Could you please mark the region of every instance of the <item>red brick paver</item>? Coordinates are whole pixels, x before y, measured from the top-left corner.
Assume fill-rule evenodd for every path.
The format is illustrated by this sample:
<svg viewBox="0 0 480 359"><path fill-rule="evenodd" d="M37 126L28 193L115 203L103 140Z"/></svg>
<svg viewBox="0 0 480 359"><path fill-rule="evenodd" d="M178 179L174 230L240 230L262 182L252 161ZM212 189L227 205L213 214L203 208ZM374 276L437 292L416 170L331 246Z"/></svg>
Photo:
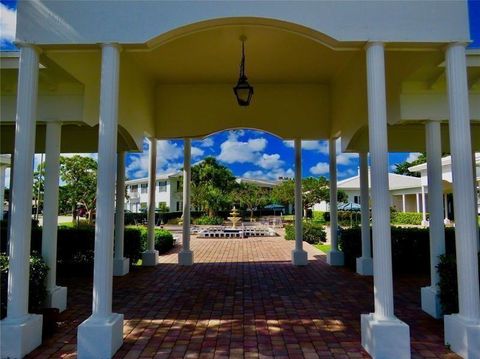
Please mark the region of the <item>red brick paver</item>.
<svg viewBox="0 0 480 359"><path fill-rule="evenodd" d="M289 262L294 243L280 238L251 239L192 239L195 263L192 267L181 267L176 264L178 250L161 257L161 264L154 268L136 268L127 276L114 279L114 311L125 315L124 330L124 343L114 358L369 358L360 345L360 314L373 311L373 291L371 278L364 278L341 268L327 266L323 253L305 243L311 261L307 267L295 267ZM421 311L419 301L419 287L428 283L428 279L403 278L395 280L396 315L410 325L413 358L458 358L443 347L443 322L432 319ZM70 278L61 283L69 287L69 309L62 314L62 324L58 332L29 356L38 358L60 357L69 358L76 356L76 327L91 313L91 279Z"/></svg>

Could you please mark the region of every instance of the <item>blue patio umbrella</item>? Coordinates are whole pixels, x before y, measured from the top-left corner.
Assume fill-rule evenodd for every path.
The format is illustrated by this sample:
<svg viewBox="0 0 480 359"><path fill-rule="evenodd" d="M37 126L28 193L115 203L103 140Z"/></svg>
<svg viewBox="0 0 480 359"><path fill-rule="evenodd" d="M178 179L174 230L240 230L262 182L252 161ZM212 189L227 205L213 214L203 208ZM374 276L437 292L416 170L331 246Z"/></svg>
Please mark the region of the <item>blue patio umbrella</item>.
<svg viewBox="0 0 480 359"><path fill-rule="evenodd" d="M283 212L285 208L285 206L278 204L270 204L263 207L264 209L268 209L273 210L275 217L275 211L281 211Z"/></svg>

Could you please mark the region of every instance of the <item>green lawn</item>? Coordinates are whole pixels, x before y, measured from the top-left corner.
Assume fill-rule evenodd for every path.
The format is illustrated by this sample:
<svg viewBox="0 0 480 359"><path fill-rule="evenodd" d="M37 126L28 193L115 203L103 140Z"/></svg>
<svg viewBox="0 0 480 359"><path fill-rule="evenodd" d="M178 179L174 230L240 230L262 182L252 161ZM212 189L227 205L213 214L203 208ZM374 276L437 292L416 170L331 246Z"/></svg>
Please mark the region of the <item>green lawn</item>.
<svg viewBox="0 0 480 359"><path fill-rule="evenodd" d="M329 244L317 244L314 246L323 252L326 253L330 251L331 249L331 245Z"/></svg>

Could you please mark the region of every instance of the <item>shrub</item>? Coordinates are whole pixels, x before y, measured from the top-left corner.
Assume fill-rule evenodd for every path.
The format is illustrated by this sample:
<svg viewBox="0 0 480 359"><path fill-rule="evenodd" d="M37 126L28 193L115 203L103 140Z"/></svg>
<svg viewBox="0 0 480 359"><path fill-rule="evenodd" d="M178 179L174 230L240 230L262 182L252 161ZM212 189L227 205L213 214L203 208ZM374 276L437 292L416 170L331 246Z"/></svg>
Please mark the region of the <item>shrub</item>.
<svg viewBox="0 0 480 359"><path fill-rule="evenodd" d="M159 254L165 253L172 249L174 245L174 239L172 234L168 231L164 229L155 229L155 249L158 250ZM146 250L147 246L147 235L148 231L146 227L135 227L139 229L141 234L142 250Z"/></svg>
<svg viewBox="0 0 480 359"><path fill-rule="evenodd" d="M47 294L45 280L47 276L49 268L38 254L35 253L30 256L30 269L29 292L29 312L38 312L42 306ZM9 262L8 256L4 253L0 253L1 293L0 318L4 318L7 313L7 294Z"/></svg>
<svg viewBox="0 0 480 359"><path fill-rule="evenodd" d="M320 242L326 242L326 233L323 226L317 223L310 221L303 221L303 240L311 244L317 244ZM285 240L295 240L295 225L287 225L285 228Z"/></svg>
<svg viewBox="0 0 480 359"><path fill-rule="evenodd" d="M391 214L391 223L394 224L415 225L421 225L421 224L423 217L422 213L412 212L401 212L393 211Z"/></svg>
<svg viewBox="0 0 480 359"><path fill-rule="evenodd" d="M454 253L450 253L445 255L440 256L440 262L437 266L437 270L439 274L440 278L438 285L440 290L440 300L443 313L448 314L457 313L459 309L458 300L458 287L457 272L456 257ZM480 263L480 253L479 251L478 256Z"/></svg>
<svg viewBox="0 0 480 359"><path fill-rule="evenodd" d="M221 217L217 217L204 216L197 218L193 221L194 224L199 225L223 225L224 221L225 220Z"/></svg>
<svg viewBox="0 0 480 359"><path fill-rule="evenodd" d="M361 216L360 212L350 211L338 211L337 214L338 221L338 225L349 227L354 226L359 224L361 220ZM330 212L319 212L322 213L324 223L329 223L330 221Z"/></svg>
<svg viewBox="0 0 480 359"><path fill-rule="evenodd" d="M317 211L313 211L313 221L316 223L322 224L326 224L325 217L325 215L323 215L327 212Z"/></svg>
<svg viewBox="0 0 480 359"><path fill-rule="evenodd" d="M392 239L392 258L393 270L395 274L406 273L429 273L430 268L429 259L429 230L426 228L410 228L392 227L391 231ZM339 238L339 247L344 252L345 264L348 268L355 270L356 264L356 258L361 256L361 230L359 226L347 229L343 229ZM454 252L454 230L448 227L445 232L446 238L446 250L448 254Z"/></svg>

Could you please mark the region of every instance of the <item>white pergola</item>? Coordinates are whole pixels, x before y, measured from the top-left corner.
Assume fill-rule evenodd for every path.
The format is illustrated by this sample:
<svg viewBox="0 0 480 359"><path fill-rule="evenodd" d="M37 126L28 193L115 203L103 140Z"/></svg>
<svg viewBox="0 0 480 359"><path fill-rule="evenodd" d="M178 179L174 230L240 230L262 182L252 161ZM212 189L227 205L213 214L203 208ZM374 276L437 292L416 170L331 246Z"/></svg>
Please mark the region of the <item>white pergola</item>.
<svg viewBox="0 0 480 359"><path fill-rule="evenodd" d="M409 326L394 316L388 182L388 151L426 151L428 155L432 277L432 285L422 290L422 305L435 313L439 306L435 265L444 248L440 159L442 150L452 153L453 184L459 291L459 313L445 316L445 342L466 359L480 357L480 304L478 266L478 228L474 211L472 150L480 147L480 122L479 53L465 51L469 38L466 2L316 2L139 2L130 1L62 2L43 0L19 3L17 37L20 53L18 71L13 56L2 58L2 75L8 85L2 88L2 152L14 152L10 233L10 265L8 289L8 315L1 323L2 356L22 357L41 343L42 316L28 313L28 286L32 184L32 161L36 146L46 153L45 213L42 254L51 270L48 279L49 305L65 309L66 288L57 287L55 278L59 159L61 148L98 150L98 178L92 315L78 327L78 357L83 358L105 358L113 356L123 342L123 315L112 311L112 275L126 275L129 261L123 255L124 151L140 149L143 137L150 137L150 161L147 251L143 255L143 265L157 266L158 254L154 248L154 189L157 139L185 138L183 250L179 253L179 265L191 265L195 260L189 245L190 140L229 128L258 128L295 141L295 206L301 209L301 139L330 139L331 208L336 209L336 170L335 139L341 137L343 151L361 153L361 197L372 196L373 260L365 211L362 216L362 256L358 262L362 274L373 274L375 312L361 316L362 345L374 358L410 358ZM239 108L232 93L240 58L240 35L247 36L247 73L256 93L249 108ZM301 211L296 211L296 239L292 257L292 265L308 265L307 253L303 250ZM330 265L344 264L336 236L336 214L331 212L332 250L327 259ZM368 152L371 164L371 192L368 191ZM448 124L447 131L441 131L441 123Z"/></svg>

